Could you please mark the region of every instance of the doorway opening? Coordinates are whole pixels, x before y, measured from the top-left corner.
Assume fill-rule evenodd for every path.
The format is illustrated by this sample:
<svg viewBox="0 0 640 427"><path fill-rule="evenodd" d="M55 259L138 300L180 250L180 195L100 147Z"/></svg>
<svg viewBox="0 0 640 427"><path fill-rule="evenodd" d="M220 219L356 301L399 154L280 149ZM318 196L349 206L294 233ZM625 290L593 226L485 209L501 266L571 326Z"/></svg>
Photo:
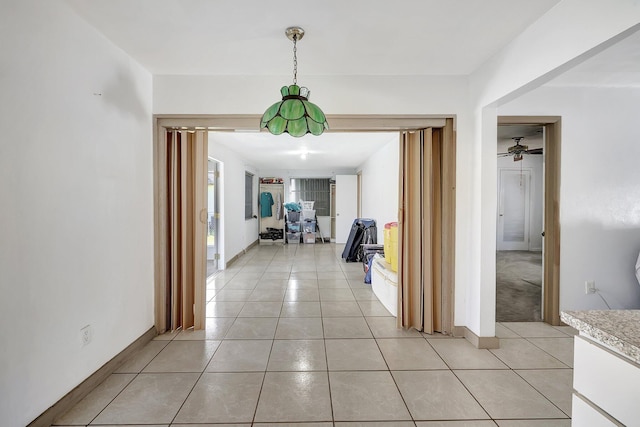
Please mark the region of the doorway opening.
<svg viewBox="0 0 640 427"><path fill-rule="evenodd" d="M358 171L356 175L357 177L357 217L360 218L362 217L362 171Z"/></svg>
<svg viewBox="0 0 640 427"><path fill-rule="evenodd" d="M336 183L331 183L330 186L330 241L335 243L336 239Z"/></svg>
<svg viewBox="0 0 640 427"><path fill-rule="evenodd" d="M219 265L221 245L221 241L219 237L220 203L220 199L219 195L220 191L220 167L219 162L209 156L208 160L207 183L207 268L206 275L207 279L216 274L219 269Z"/></svg>
<svg viewBox="0 0 640 427"><path fill-rule="evenodd" d="M544 127L539 125L500 125L498 129L498 162L497 167L498 195L496 255L496 322L519 322L542 321L542 264L543 198L543 167Z"/></svg>
<svg viewBox="0 0 640 427"><path fill-rule="evenodd" d="M156 166L156 171L160 170L165 154L162 143L166 138L167 129L190 133L226 132L230 132L254 131L260 118L252 115L230 116L219 115L219 116L196 117L182 116L156 117L155 130L157 144L154 144L154 159ZM455 153L455 140L454 119L450 117L441 117L361 116L337 116L329 118L332 124L332 130L338 132L371 132L408 131L432 128L447 128L450 137L452 153ZM170 329L169 323L163 321L163 307L167 300L166 285L168 277L163 266L170 258L159 249L156 258L156 327L160 333ZM453 256L442 256L442 263L445 269L450 272L446 281L446 289L441 298L443 316L451 325L453 322L454 260ZM205 323L204 310L197 307L205 308L206 280L191 281L189 290L197 297L194 325L194 329L202 329ZM161 240L165 232L166 210L161 209L163 201L163 191L156 191L155 197L156 211L156 232L157 240ZM203 209L197 211L202 214L195 217L194 222L202 222L206 228L208 207L206 198ZM220 224L215 241L222 245L227 225ZM161 175L155 174L155 189L161 189L164 182ZM454 237L454 225L452 219L449 227L443 227L449 236ZM225 253L220 257L226 260L228 247L225 243ZM206 242L202 243L202 252L206 253ZM225 261L221 259L219 267L224 269ZM336 183L334 189L339 192L340 186ZM455 168L452 168L450 173L455 177ZM336 212L336 223L341 216ZM207 232L203 229L202 236L206 236ZM225 161L225 175L227 171L227 162ZM453 255L453 244L449 253ZM354 182L354 192L357 187ZM337 193L335 199L340 198ZM452 214L451 219L456 216Z"/></svg>
<svg viewBox="0 0 640 427"><path fill-rule="evenodd" d="M560 325L559 292L560 240L559 207L560 163L560 116L499 116L498 121L497 219L496 251L496 321L541 321L554 325Z"/></svg>
<svg viewBox="0 0 640 427"><path fill-rule="evenodd" d="M358 184L359 180L357 175L336 175L335 196L336 236L335 241L339 244L346 244L348 240L353 222L356 218L360 218L360 212L358 206L358 197L359 191Z"/></svg>

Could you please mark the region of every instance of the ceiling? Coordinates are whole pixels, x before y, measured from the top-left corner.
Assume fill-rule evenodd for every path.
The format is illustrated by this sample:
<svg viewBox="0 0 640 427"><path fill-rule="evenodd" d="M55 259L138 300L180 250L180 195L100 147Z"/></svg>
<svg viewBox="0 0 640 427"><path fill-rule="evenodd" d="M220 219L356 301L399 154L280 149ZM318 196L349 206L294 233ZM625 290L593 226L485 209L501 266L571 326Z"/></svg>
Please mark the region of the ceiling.
<svg viewBox="0 0 640 427"><path fill-rule="evenodd" d="M307 32L298 46L299 76L315 75L466 75L471 73L561 0L446 0L404 0L400 2L377 0L331 0L294 4L279 0L65 0L89 23L155 75L292 75L292 44L284 35L285 28L294 25L302 26ZM319 137L293 138L287 135L275 137L267 133L218 132L211 134L210 139L239 153L259 169L322 169L355 168L380 147L397 137L397 133L326 133ZM640 86L640 31L586 61L548 83L557 86L574 85ZM502 140L521 135L528 129L505 128L500 131ZM308 154L305 161L299 157L305 150Z"/></svg>
<svg viewBox="0 0 640 427"><path fill-rule="evenodd" d="M487 0L479 1L457 0L404 0L400 2L377 0L329 0L296 3L281 0L66 0L82 17L154 74L229 75L289 75L292 71L292 44L283 33L288 26L302 26L307 32L299 45L300 75L468 75L518 35L560 0Z"/></svg>
<svg viewBox="0 0 640 427"><path fill-rule="evenodd" d="M276 169L295 170L305 169L310 170L329 169L333 170L344 169L354 169L361 164L373 153L392 141L397 141L399 137L399 132L338 132L326 133L319 137L311 135L306 135L300 138L295 138L287 134L276 136L263 132L259 133L227 132L209 132L209 139L210 143L220 144L241 154L251 164L262 170L272 170ZM302 153L306 153L306 159L302 158Z"/></svg>
<svg viewBox="0 0 640 427"><path fill-rule="evenodd" d="M521 137L527 140L541 140L543 133L543 126L532 124L534 125L499 125L497 130L498 140L500 142L505 140L511 142L512 138Z"/></svg>

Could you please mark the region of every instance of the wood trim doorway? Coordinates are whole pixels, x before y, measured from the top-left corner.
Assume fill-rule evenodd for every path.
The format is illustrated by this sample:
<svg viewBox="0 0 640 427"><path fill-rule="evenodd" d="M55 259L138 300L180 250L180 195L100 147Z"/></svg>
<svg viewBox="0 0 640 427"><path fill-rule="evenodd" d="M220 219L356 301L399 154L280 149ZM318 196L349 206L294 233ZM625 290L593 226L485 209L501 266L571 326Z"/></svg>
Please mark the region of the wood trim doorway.
<svg viewBox="0 0 640 427"><path fill-rule="evenodd" d="M561 117L557 116L498 116L498 125L541 125L544 129L544 207L543 278L542 320L552 325L561 325L559 297L560 245L560 218L559 214L560 192Z"/></svg>
<svg viewBox="0 0 640 427"><path fill-rule="evenodd" d="M448 115L412 115L406 116L384 115L342 115L327 117L331 125L331 131L349 132L404 131L432 128L441 128L446 139L451 142L446 149L451 161L447 162L452 166L445 175L451 179L451 187L446 198L452 209L449 224L443 224L446 233L450 233L447 240L452 243L442 255L444 285L442 299L442 316L445 325L453 325L454 313L454 275L455 261L454 256L455 226L454 222L455 214L455 117ZM155 246L158 247L158 232L163 221L161 209L158 202L162 196L158 189L161 185L156 169L162 153L158 152L158 142L166 129L225 131L258 131L260 115L154 115L154 142L153 146L154 164L154 200ZM158 253L156 253L155 270L155 284L156 302L155 313L156 325L159 333L165 332L161 327L162 308L157 304L163 291L158 279L162 273L161 265L158 261ZM204 324L204 320L195 318L196 325ZM204 292L207 283L202 282L200 292ZM449 332L454 328L448 327Z"/></svg>

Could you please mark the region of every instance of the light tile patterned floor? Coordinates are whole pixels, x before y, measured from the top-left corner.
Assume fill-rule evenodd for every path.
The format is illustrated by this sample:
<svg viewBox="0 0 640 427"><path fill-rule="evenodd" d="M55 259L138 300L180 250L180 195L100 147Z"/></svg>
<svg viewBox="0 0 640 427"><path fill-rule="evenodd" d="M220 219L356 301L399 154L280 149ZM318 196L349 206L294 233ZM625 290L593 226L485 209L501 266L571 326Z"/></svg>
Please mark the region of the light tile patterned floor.
<svg viewBox="0 0 640 427"><path fill-rule="evenodd" d="M572 328L535 323L504 323L496 325L496 334L502 340L499 350L478 350L464 339L432 336L396 328L394 320L363 281L362 265L358 263L345 263L340 259L341 247L332 244L260 246L251 250L234 265L207 283L207 322L205 331L185 331L160 335L130 359L74 408L56 420L55 426L97 425L214 426L257 426L356 427L360 426L475 427L570 427L572 379Z"/></svg>

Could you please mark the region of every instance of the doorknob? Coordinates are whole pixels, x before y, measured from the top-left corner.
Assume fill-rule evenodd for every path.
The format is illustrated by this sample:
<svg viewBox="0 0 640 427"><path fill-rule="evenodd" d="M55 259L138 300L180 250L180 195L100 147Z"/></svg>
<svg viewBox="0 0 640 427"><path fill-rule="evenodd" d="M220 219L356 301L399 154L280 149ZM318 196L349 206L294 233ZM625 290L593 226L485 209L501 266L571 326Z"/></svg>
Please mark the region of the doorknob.
<svg viewBox="0 0 640 427"><path fill-rule="evenodd" d="M543 237L545 236L545 232L543 231L541 234L542 238Z"/></svg>

